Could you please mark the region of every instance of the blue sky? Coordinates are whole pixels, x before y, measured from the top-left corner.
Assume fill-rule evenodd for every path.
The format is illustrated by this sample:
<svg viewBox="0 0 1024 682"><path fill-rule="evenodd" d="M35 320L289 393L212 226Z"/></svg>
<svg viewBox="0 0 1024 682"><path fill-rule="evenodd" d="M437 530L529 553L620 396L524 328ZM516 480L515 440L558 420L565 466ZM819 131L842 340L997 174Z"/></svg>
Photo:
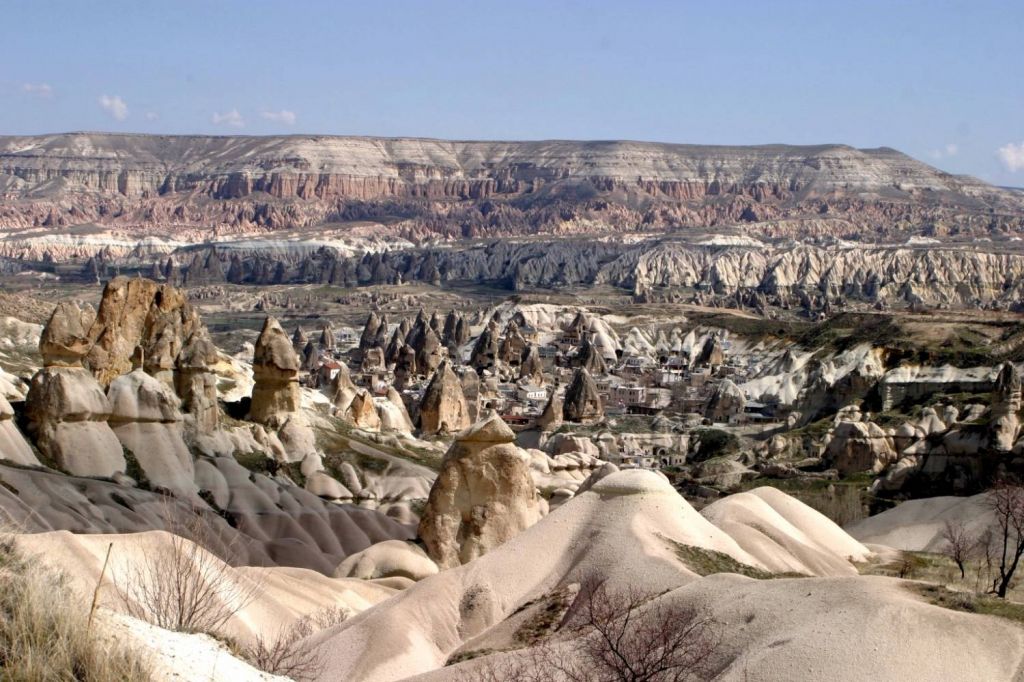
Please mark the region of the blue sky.
<svg viewBox="0 0 1024 682"><path fill-rule="evenodd" d="M724 144L840 142L862 147L891 146L951 172L973 174L998 184L1024 185L1024 2L706 2L532 2L273 2L221 0L161 2L0 0L0 42L6 55L0 67L0 135L80 130L237 134L304 133L426 136L467 139L629 139Z"/></svg>

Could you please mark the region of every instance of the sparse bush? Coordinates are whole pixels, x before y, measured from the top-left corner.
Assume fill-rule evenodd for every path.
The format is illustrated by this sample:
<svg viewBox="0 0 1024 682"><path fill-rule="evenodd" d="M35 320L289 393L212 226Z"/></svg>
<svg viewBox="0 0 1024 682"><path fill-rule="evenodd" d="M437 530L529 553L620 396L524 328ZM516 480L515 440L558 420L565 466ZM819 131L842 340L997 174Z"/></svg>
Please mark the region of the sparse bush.
<svg viewBox="0 0 1024 682"><path fill-rule="evenodd" d="M77 600L65 577L43 566L30 562L20 554L11 538L2 538L0 542L0 680L80 680L92 682L142 682L151 678L149 666L140 654L97 637L96 630L89 628L88 613Z"/></svg>
<svg viewBox="0 0 1024 682"><path fill-rule="evenodd" d="M942 537L945 542L944 549L947 556L955 562L960 572L962 581L966 576L965 566L976 546L976 540L970 536L964 523L960 521L946 520L943 528Z"/></svg>
<svg viewBox="0 0 1024 682"><path fill-rule="evenodd" d="M719 623L703 612L662 601L634 586L618 591L609 590L603 581L588 581L581 586L579 594L554 636L527 650L526 656L500 659L474 672L474 679L496 682L510 681L531 682L562 678L574 682L682 682L705 679L710 675L710 660L719 646Z"/></svg>
<svg viewBox="0 0 1024 682"><path fill-rule="evenodd" d="M216 546L209 527L200 515L196 514L183 523L174 523L169 514L167 529L171 533L167 542L149 547L142 557L123 566L120 577L114 584L125 610L129 615L166 629L182 632L202 632L215 635L221 634L226 623L258 595L262 587L248 576L236 574L228 563L205 548ZM233 543L219 545L222 552L229 555L240 549Z"/></svg>
<svg viewBox="0 0 1024 682"><path fill-rule="evenodd" d="M325 663L322 656L313 645L305 640L314 633L344 622L349 614L342 607L327 607L298 619L282 630L272 640L260 635L253 644L243 650L243 656L254 666L268 673L285 676L298 681L316 679L322 673Z"/></svg>

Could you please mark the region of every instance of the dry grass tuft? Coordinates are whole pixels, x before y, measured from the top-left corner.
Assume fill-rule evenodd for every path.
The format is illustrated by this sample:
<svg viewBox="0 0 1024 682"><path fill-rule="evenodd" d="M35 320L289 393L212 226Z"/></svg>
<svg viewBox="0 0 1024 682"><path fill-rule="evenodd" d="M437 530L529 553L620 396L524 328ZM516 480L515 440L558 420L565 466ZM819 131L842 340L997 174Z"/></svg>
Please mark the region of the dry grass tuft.
<svg viewBox="0 0 1024 682"><path fill-rule="evenodd" d="M0 537L0 679L21 681L80 680L91 682L142 681L150 679L149 666L140 654L98 637L96 631L89 628L87 611L78 602L64 576L28 560L19 553L11 536Z"/></svg>

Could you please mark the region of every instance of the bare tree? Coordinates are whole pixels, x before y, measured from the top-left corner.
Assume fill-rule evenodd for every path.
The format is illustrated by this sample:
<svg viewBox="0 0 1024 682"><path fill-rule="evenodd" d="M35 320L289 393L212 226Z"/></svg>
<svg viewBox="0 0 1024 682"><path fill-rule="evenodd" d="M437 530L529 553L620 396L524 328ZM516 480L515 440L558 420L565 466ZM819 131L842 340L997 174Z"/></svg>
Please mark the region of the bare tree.
<svg viewBox="0 0 1024 682"><path fill-rule="evenodd" d="M709 616L696 610L674 605L634 586L620 590L610 590L603 581L590 581L581 586L579 595L553 638L534 646L523 657L506 657L476 673L475 678L496 681L513 680L527 682L556 679L578 682L682 682L709 677L711 659L719 644L718 623Z"/></svg>
<svg viewBox="0 0 1024 682"><path fill-rule="evenodd" d="M349 613L342 607L326 607L318 611L298 619L271 639L261 635L256 638L255 642L243 651L245 658L254 666L268 673L287 677L298 681L317 679L323 671L325 664L323 656L316 646L307 640L310 635L343 622Z"/></svg>
<svg viewBox="0 0 1024 682"><path fill-rule="evenodd" d="M997 484L989 494L988 504L994 516L994 524L993 528L996 552L995 562L997 575L993 582L991 592L1004 599L1024 552L1024 487L1018 484L1004 481Z"/></svg>
<svg viewBox="0 0 1024 682"><path fill-rule="evenodd" d="M944 526L941 537L945 542L945 552L956 564L960 571L962 581L966 576L965 565L973 553L976 546L976 541L969 533L964 523L958 520L946 520Z"/></svg>
<svg viewBox="0 0 1024 682"><path fill-rule="evenodd" d="M219 544L209 535L213 530L198 513L169 525L170 537L147 548L142 556L129 559L124 565L119 578L113 582L122 603L129 615L166 629L184 632L219 633L232 617L251 602L261 592L261 584L248 575L236 572L226 561L205 548ZM219 542L220 552L230 554L238 550L232 543Z"/></svg>

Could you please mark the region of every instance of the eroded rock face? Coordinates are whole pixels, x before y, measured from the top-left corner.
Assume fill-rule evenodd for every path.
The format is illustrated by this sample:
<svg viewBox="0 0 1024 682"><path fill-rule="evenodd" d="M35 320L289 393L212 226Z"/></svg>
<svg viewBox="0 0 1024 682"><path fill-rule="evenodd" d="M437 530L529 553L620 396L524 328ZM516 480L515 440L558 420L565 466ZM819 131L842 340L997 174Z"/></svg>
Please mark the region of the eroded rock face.
<svg viewBox="0 0 1024 682"><path fill-rule="evenodd" d="M997 378L991 410L992 422L992 447L1000 451L1006 452L1012 450L1020 425L1019 415L1021 408L1021 379L1013 363L1007 362L1002 367Z"/></svg>
<svg viewBox="0 0 1024 682"><path fill-rule="evenodd" d="M14 422L14 412L10 404L4 396L0 393L0 458L22 465L39 465L40 463Z"/></svg>
<svg viewBox="0 0 1024 682"><path fill-rule="evenodd" d="M440 473L431 490L419 527L419 534L426 546L428 555L443 569L464 564L502 544L538 521L541 516L541 506L531 474L529 455L514 445L515 435L499 417L493 416L460 434L447 453Z"/></svg>
<svg viewBox="0 0 1024 682"><path fill-rule="evenodd" d="M565 395L563 405L563 417L565 421L580 422L588 422L598 420L604 417L603 404L594 381L586 368L578 368L575 373Z"/></svg>
<svg viewBox="0 0 1024 682"><path fill-rule="evenodd" d="M111 408L102 388L90 372L82 367L44 367L32 378L25 407L29 423L28 429L40 451L55 462L60 469L74 475L84 476L109 477L125 471L126 465L120 442L107 423Z"/></svg>
<svg viewBox="0 0 1024 682"><path fill-rule="evenodd" d="M877 474L897 458L892 439L882 428L871 422L843 421L836 426L825 452L825 460L843 476L868 471Z"/></svg>
<svg viewBox="0 0 1024 682"><path fill-rule="evenodd" d="M356 393L345 413L345 419L358 428L366 430L375 431L380 429L381 423L372 397L367 391L363 390Z"/></svg>
<svg viewBox="0 0 1024 682"><path fill-rule="evenodd" d="M723 379L716 387L709 401L705 411L705 416L713 422L719 423L728 421L730 416L737 415L744 411L746 402L743 392L730 379Z"/></svg>
<svg viewBox="0 0 1024 682"><path fill-rule="evenodd" d="M297 411L300 405L298 374L300 368L299 359L293 349L291 341L274 317L267 317L259 337L255 345L253 365L254 385L249 418L259 423L270 424L281 420L281 416Z"/></svg>
<svg viewBox="0 0 1024 682"><path fill-rule="evenodd" d="M80 308L77 303L61 301L55 308L40 337L39 350L45 365L79 366L91 347L90 331L96 316L95 311L88 305Z"/></svg>
<svg viewBox="0 0 1024 682"><path fill-rule="evenodd" d="M469 426L470 419L460 380L451 369L450 364L446 361L439 366L425 392L419 407L419 423L421 431L424 435L430 435L456 432Z"/></svg>
<svg viewBox="0 0 1024 682"><path fill-rule="evenodd" d="M110 411L109 424L123 447L133 455L152 486L166 489L181 497L187 498L199 492L194 481L194 461L185 442L178 397L169 387L140 369L112 380L108 393Z"/></svg>

